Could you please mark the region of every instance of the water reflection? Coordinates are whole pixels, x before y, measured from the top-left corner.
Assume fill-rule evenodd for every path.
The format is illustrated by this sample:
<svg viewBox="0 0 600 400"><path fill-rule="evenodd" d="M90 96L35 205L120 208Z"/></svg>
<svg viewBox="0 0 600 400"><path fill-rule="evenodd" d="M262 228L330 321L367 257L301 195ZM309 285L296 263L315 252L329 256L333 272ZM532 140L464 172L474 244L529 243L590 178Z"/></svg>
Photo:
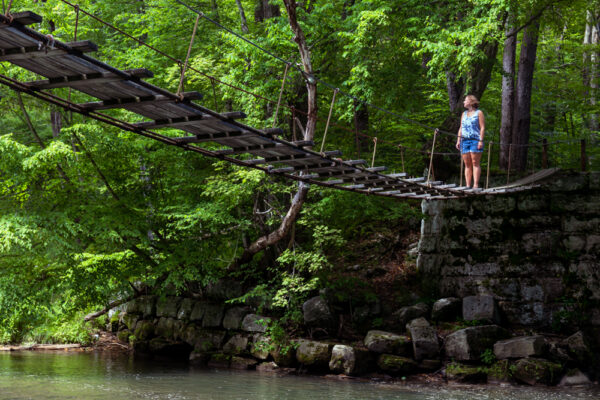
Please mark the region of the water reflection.
<svg viewBox="0 0 600 400"><path fill-rule="evenodd" d="M480 386L464 388L391 384L333 380L315 377L280 376L255 372L223 371L193 368L185 364L153 360L136 360L131 357L106 353L84 353L66 352L62 353L15 352L0 354L0 399L97 399L101 400L132 399L171 399L242 400L247 399L316 400L321 399L342 400L423 400L427 399L470 400L518 400L599 399L600 395L599 389L585 390L565 390L527 387L505 388Z"/></svg>

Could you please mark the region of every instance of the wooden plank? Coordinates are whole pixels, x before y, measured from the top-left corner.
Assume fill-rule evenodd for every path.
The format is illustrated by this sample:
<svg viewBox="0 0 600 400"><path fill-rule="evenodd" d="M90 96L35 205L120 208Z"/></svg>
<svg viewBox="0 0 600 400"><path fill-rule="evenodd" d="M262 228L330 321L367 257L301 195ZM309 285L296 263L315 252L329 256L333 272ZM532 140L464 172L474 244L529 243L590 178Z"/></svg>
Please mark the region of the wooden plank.
<svg viewBox="0 0 600 400"><path fill-rule="evenodd" d="M96 73L86 74L58 77L45 80L24 83L34 90L38 90L67 87L76 87L82 85L96 85L119 81L127 79L111 72L98 72ZM132 78L148 78L153 76L152 72L146 69L134 69L123 71Z"/></svg>
<svg viewBox="0 0 600 400"><path fill-rule="evenodd" d="M275 143L260 145L249 146L235 147L231 149L228 149L216 151L217 154L228 155L232 155L248 153L253 154L257 152L261 152L265 150L274 149L279 149L289 148L295 151L299 150L303 147L313 146L315 142L311 141L299 141L290 143L294 146L289 146L285 144L279 143Z"/></svg>
<svg viewBox="0 0 600 400"><path fill-rule="evenodd" d="M40 23L44 20L41 16L30 11L25 11L23 12L11 13L10 16L12 19L13 23L18 23L22 25L31 25L36 23ZM5 29L10 27L10 25L0 25L0 29Z"/></svg>
<svg viewBox="0 0 600 400"><path fill-rule="evenodd" d="M152 104L161 105L167 102L176 102L172 98L162 95L150 95L148 96L137 96L133 97L117 98L109 100L79 104L79 106L89 111L93 111L120 108L126 108L129 106L144 106ZM186 92L182 94L186 101L193 100L200 100L204 97L201 93L193 91L191 92Z"/></svg>
<svg viewBox="0 0 600 400"><path fill-rule="evenodd" d="M320 154L304 153L305 154L296 154L280 156L268 157L258 159L248 160L247 162L252 165L256 165L268 163L287 163L293 161L302 160L319 159L323 159L323 156ZM334 151L328 151L323 154L327 157L341 155L342 151L336 150ZM311 167L308 164L307 167Z"/></svg>
<svg viewBox="0 0 600 400"><path fill-rule="evenodd" d="M21 60L36 59L41 58L62 56L70 54L66 51L61 49L40 49L39 46L32 46L28 47L17 47L5 49L0 49L0 61L9 61L11 62ZM97 51L98 48L96 44L90 41L80 41L68 43L66 44L77 51L84 53L93 52Z"/></svg>
<svg viewBox="0 0 600 400"><path fill-rule="evenodd" d="M232 132L222 132L212 133L201 135L191 136L187 137L173 138L175 141L183 143L200 143L213 141L218 140L222 142L229 140L238 140L242 138L260 137L259 135L253 132L247 131L236 131Z"/></svg>
<svg viewBox="0 0 600 400"><path fill-rule="evenodd" d="M185 126L186 125L196 125L205 121L210 122L225 120L243 119L247 117L245 113L238 111L234 112L230 112L222 113L223 119L207 114L200 114L187 116L178 118L160 119L154 121L144 122L133 124L137 127L145 129L153 129L169 127L169 128Z"/></svg>

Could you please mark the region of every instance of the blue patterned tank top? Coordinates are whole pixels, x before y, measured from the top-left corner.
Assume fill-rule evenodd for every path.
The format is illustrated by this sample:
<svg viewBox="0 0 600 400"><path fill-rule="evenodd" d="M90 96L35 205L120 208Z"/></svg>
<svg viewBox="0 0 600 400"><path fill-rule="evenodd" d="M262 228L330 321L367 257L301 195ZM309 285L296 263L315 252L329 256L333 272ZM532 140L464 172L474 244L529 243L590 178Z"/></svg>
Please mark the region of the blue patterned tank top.
<svg viewBox="0 0 600 400"><path fill-rule="evenodd" d="M474 114L469 117L467 111L465 111L464 116L461 123L461 132L462 138L469 139L475 139L480 140L480 128L478 115L480 110L476 110Z"/></svg>

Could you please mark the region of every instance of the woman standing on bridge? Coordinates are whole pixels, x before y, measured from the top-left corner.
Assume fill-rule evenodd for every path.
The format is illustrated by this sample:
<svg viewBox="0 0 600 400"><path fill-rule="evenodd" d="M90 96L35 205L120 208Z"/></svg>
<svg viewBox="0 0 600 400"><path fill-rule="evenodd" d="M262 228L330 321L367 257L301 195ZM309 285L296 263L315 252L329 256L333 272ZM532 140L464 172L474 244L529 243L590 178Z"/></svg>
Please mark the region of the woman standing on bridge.
<svg viewBox="0 0 600 400"><path fill-rule="evenodd" d="M480 163L483 151L484 144L485 122L483 113L478 109L479 101L474 95L466 95L463 105L466 109L462 116L456 146L460 150L465 166L465 176L467 187L479 188L479 183L481 172L481 168Z"/></svg>

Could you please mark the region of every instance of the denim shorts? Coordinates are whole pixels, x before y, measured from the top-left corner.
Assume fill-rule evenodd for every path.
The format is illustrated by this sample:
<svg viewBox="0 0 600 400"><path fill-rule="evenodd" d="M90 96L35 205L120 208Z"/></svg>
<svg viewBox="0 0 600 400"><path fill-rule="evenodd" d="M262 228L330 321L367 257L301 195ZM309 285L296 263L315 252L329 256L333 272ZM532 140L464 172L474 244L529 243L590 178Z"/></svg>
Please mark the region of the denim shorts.
<svg viewBox="0 0 600 400"><path fill-rule="evenodd" d="M465 138L461 139L461 154L474 153L482 153L483 151L483 145L481 149L478 149L479 140L475 139L463 139Z"/></svg>

